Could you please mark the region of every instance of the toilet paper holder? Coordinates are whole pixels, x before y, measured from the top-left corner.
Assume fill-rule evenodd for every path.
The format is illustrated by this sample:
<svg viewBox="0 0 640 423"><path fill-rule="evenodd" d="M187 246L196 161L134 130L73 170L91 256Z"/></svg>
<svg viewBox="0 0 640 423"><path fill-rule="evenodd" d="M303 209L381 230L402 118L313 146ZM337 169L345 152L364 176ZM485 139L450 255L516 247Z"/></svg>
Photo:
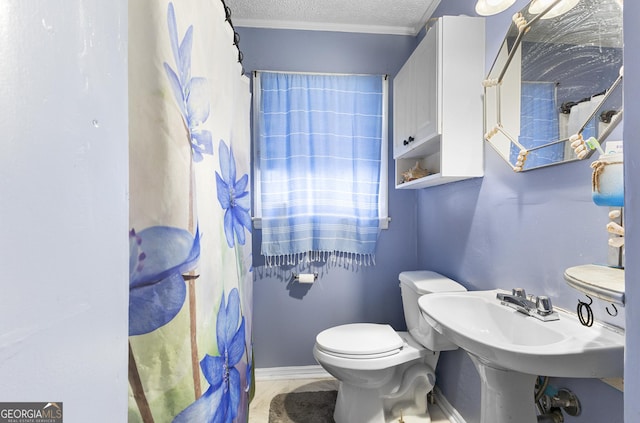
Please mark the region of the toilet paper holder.
<svg viewBox="0 0 640 423"><path fill-rule="evenodd" d="M318 277L318 273L316 272L314 273L293 273L293 279L299 283L313 283Z"/></svg>

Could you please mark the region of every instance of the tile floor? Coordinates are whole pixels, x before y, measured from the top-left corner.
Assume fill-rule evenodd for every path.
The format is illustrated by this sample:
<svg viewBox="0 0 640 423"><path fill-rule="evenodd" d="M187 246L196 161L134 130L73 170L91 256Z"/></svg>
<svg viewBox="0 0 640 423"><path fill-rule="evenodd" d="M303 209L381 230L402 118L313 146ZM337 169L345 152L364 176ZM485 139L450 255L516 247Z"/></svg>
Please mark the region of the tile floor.
<svg viewBox="0 0 640 423"><path fill-rule="evenodd" d="M280 393L328 390L337 390L338 382L332 378L325 378L321 379L299 379L277 380L256 380L256 389L255 396L250 405L249 423L268 423L269 407L272 398ZM432 423L450 423L440 409L437 404L429 405Z"/></svg>

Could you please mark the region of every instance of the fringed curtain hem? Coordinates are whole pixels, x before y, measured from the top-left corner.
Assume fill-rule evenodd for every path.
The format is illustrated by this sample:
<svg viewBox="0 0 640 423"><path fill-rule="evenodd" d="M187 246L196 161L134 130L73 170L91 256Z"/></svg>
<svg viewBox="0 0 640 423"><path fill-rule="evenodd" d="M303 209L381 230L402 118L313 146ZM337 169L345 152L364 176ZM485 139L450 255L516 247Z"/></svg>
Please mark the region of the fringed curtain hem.
<svg viewBox="0 0 640 423"><path fill-rule="evenodd" d="M266 267L288 266L307 265L320 262L333 265L344 266L350 266L354 265L367 267L370 266L375 266L375 254L369 254L335 251L310 251L300 253L271 256L265 256L265 263Z"/></svg>

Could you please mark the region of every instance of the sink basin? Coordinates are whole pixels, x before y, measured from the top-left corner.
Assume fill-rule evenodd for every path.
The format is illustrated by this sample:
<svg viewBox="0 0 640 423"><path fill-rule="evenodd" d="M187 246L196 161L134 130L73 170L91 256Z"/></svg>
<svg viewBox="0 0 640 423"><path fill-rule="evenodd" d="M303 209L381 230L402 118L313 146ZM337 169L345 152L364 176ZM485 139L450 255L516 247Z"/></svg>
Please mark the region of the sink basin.
<svg viewBox="0 0 640 423"><path fill-rule="evenodd" d="M501 304L496 295L502 290L428 294L419 298L419 305L425 320L436 330L468 353L480 375L482 383L482 401L481 422L486 423L516 422L520 423L537 422L533 399L536 376L605 378L606 377L623 377L624 333L596 323L591 327L582 326L575 315L557 309L560 319L552 321L542 321ZM512 416L519 416L515 421Z"/></svg>
<svg viewBox="0 0 640 423"><path fill-rule="evenodd" d="M418 301L426 322L461 348L496 367L537 375L564 377L591 377L598 378L623 377L624 334L615 332L609 328L596 324L591 327L582 326L576 316L559 310L560 320L543 322L500 304L495 295L502 290L441 293L422 296Z"/></svg>

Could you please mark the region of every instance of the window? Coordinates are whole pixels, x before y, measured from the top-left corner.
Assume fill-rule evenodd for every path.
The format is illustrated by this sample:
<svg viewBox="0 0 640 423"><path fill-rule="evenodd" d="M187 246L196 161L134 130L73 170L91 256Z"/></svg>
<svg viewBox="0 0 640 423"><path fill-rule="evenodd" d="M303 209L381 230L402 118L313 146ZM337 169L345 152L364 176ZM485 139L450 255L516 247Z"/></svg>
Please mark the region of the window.
<svg viewBox="0 0 640 423"><path fill-rule="evenodd" d="M254 215L262 232L262 253L267 259L267 264L295 264L303 258L314 261L341 258L356 259L359 264L372 264L379 230L387 223L387 82L385 76L256 72L254 78Z"/></svg>

